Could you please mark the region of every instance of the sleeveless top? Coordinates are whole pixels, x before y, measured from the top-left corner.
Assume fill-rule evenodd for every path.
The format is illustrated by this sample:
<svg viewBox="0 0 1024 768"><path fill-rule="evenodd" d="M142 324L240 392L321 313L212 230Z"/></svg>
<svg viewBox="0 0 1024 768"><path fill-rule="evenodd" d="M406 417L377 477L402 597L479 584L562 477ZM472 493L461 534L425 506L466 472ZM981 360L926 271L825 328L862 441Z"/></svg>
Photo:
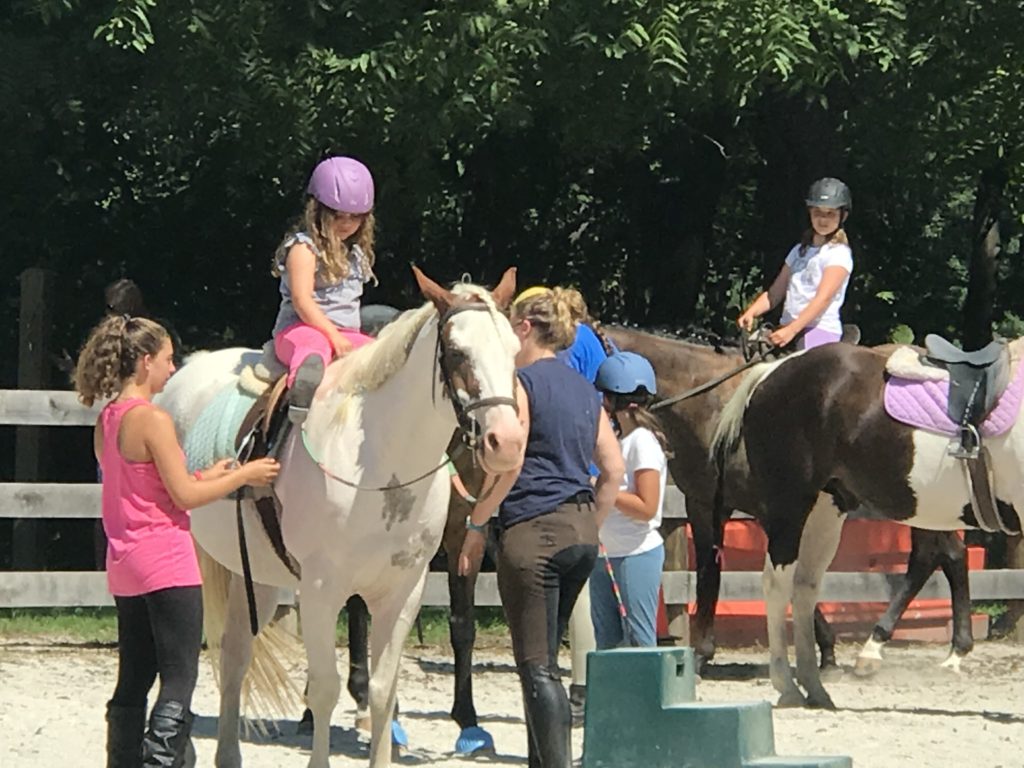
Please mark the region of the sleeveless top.
<svg viewBox="0 0 1024 768"><path fill-rule="evenodd" d="M360 331L360 304L364 284L375 278L359 246L354 244L349 251L349 274L339 281L330 281L324 273L319 260L320 254L311 237L303 232L297 232L284 240L275 259L275 264L281 276L280 285L281 303L272 334L275 336L291 325L302 322L293 305L289 276L286 269L286 261L288 250L297 243L306 244L317 258L313 297L318 306L336 327Z"/></svg>
<svg viewBox="0 0 1024 768"><path fill-rule="evenodd" d="M528 398L530 410L530 428L523 465L519 477L500 507L499 518L505 528L553 511L561 504L581 493L593 493L588 470L596 444L598 421L601 406L599 393L578 373L556 358L543 358L517 372Z"/></svg>
<svg viewBox="0 0 1024 768"><path fill-rule="evenodd" d="M136 462L125 459L120 453L119 432L124 414L137 406L152 407L148 401L138 398L108 404L100 414L104 449L101 461L102 479L102 520L108 540L106 563L108 585L112 595L125 597L141 595L172 587L199 586L202 582L190 529L189 513L175 505L165 487L154 462Z"/></svg>

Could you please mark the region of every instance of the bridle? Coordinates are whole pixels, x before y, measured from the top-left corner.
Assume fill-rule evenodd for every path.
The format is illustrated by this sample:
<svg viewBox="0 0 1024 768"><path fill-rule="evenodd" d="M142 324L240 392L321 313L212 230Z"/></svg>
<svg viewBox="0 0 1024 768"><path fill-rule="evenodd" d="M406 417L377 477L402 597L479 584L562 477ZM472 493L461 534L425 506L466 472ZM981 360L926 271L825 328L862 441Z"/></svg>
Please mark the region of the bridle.
<svg viewBox="0 0 1024 768"><path fill-rule="evenodd" d="M455 451L440 464L407 481L380 486L362 486L333 473L315 454L308 440L305 428L301 431L302 442L309 456L327 477L356 490L384 492L409 486L434 475L468 448L476 454L480 438L480 425L472 415L473 411L492 406L509 405L518 415L518 406L515 396L518 378L513 374L513 397L497 396L477 399L464 403L458 394L447 362L448 352L445 330L455 316L467 311L482 311L491 312L491 307L485 301L467 301L454 304L439 318L438 322L434 361L434 375L432 379L432 400L436 403L437 372L439 368L445 396L451 401L458 425L457 430L462 439Z"/></svg>
<svg viewBox="0 0 1024 768"><path fill-rule="evenodd" d="M435 359L435 371L439 367L446 395L452 403L458 424L458 431L462 439L462 445L474 452L479 447L480 425L470 414L476 410L492 406L509 405L518 414L518 404L515 396L519 378L513 375L513 397L496 396L478 399L463 403L455 386L448 366L444 335L444 330L454 316L466 311L491 311L490 306L481 301L475 301L452 305L439 320ZM435 375L432 397L436 403L436 384L437 378Z"/></svg>

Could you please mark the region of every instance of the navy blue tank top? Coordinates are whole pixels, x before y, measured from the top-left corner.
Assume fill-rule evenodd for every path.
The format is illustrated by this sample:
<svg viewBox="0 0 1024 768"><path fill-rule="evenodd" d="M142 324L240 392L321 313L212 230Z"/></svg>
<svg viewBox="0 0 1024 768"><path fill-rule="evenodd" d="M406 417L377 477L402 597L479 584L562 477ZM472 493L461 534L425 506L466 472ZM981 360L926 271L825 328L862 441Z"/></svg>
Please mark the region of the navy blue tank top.
<svg viewBox="0 0 1024 768"><path fill-rule="evenodd" d="M581 492L589 493L592 489L588 470L595 449L601 396L585 378L556 358L544 358L518 371L518 375L527 395L530 409L530 428L523 466L517 481L500 507L500 521L506 528L549 512Z"/></svg>

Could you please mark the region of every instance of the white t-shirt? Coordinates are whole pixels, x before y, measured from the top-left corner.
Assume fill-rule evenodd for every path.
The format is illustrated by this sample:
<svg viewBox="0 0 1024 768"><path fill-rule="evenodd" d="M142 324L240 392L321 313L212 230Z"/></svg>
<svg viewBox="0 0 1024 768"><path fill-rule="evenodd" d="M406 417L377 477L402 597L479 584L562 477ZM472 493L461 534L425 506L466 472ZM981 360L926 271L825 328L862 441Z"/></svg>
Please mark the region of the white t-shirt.
<svg viewBox="0 0 1024 768"><path fill-rule="evenodd" d="M837 243L828 243L823 246L809 246L801 257L799 244L790 251L785 261L792 273L787 289L781 321L783 325L790 323L806 308L817 292L825 269L834 266L842 267L847 273L846 279L820 317L807 327L815 327L838 334L842 334L842 324L840 318L840 309L843 303L853 266L852 253L849 246Z"/></svg>
<svg viewBox="0 0 1024 768"><path fill-rule="evenodd" d="M663 540L658 532L662 518L667 471L667 462L665 454L655 435L646 428L638 427L619 441L627 470L620 491L636 493L635 473L640 470L652 469L658 472L660 477L660 491L656 514L650 521L644 522L625 515L616 508L612 509L599 531L599 536L610 557L622 557L646 552L662 544Z"/></svg>

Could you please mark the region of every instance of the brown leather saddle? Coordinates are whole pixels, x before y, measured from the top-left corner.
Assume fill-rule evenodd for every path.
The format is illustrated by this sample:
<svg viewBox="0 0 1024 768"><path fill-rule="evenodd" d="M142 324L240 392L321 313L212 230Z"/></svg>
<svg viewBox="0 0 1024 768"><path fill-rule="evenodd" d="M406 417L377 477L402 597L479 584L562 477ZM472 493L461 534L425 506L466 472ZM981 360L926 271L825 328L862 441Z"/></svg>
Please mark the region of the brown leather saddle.
<svg viewBox="0 0 1024 768"><path fill-rule="evenodd" d="M242 421L235 439L235 446L240 462L276 455L285 442L290 432L290 423L287 417L287 374L282 374L257 398ZM263 528L277 556L296 578L301 577L298 562L288 553L284 543L280 517L281 507L272 487L248 487L243 490L253 501Z"/></svg>

